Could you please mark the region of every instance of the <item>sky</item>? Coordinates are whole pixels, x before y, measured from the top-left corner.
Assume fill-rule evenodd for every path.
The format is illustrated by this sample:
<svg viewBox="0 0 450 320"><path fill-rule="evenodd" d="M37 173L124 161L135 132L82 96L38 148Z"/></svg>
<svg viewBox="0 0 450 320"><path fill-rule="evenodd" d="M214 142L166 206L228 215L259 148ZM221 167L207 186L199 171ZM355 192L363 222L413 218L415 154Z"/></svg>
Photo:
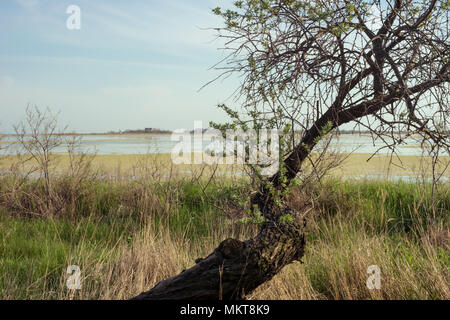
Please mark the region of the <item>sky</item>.
<svg viewBox="0 0 450 320"><path fill-rule="evenodd" d="M215 106L223 102L232 103L230 96L238 84L236 78L216 82L199 91L203 85L217 76L219 71L209 69L224 56L213 31L204 29L221 26L221 20L210 12L212 8L229 4L230 0L145 0L139 1L105 0L1 0L0 5L0 132L8 133L13 131L13 125L23 120L27 104L49 109L54 113L58 113L59 122L75 132L101 132L143 128L147 127L167 129L192 129L195 121L203 121L206 125L210 120L218 122L225 121L227 116ZM68 29L67 20L74 21L66 11L71 4L80 8L80 29Z"/></svg>

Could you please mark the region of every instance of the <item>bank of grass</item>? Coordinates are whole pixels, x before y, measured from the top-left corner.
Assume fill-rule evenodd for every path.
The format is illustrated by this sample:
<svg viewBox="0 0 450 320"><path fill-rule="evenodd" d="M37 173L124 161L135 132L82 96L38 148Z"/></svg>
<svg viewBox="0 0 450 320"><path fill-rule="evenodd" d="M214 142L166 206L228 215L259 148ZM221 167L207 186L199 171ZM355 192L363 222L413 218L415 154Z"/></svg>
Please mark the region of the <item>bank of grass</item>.
<svg viewBox="0 0 450 320"><path fill-rule="evenodd" d="M245 170L243 166L238 164L230 165L222 164L216 167L185 164L172 164L171 154L117 154L97 155L92 158L92 168L104 176L115 177L133 177L140 174L143 169L157 169L159 175L170 176L189 176L203 170L204 175L214 171L224 177L235 175L242 176ZM381 178L398 177L407 179L419 172L425 172L427 176L431 177L431 158L417 155L402 155L393 157L383 154L376 155L359 153L341 154L343 161L342 165L332 169L329 173L335 177L358 178L369 175L374 178ZM69 154L52 154L52 173L62 173L67 171L71 166ZM18 161L16 155L0 156L0 170L7 170ZM437 164L438 171L444 171L444 179L450 179L450 170L443 170L450 161L450 156L440 156L441 162ZM27 162L29 166L37 164L32 160ZM194 159L191 154L192 163Z"/></svg>
<svg viewBox="0 0 450 320"><path fill-rule="evenodd" d="M68 197L70 183L64 179L56 179L53 184L54 209L51 214L45 214L46 202L33 200L45 196L37 181L31 179L15 191L10 188L16 185L10 178L2 178L0 185L0 299L121 299L131 297L154 286L157 282L193 265L196 258L205 256L227 237L248 238L256 231L255 226L239 223L243 211L237 204L248 196L250 188L244 181L200 183L194 180L180 179L169 181L114 180L94 178L77 185L76 197ZM251 299L450 299L449 279L449 239L450 185L441 185L432 199L430 187L405 182L329 180L322 185L311 186L306 196L314 198L314 208L309 212L307 250L302 263L295 263L287 267L271 281L263 285L250 295ZM82 290L69 290L66 286L68 265L77 265L81 268ZM369 290L366 285L367 269L371 265L378 265L381 270L381 290ZM300 207L306 192L297 190L293 194L290 202L293 207Z"/></svg>

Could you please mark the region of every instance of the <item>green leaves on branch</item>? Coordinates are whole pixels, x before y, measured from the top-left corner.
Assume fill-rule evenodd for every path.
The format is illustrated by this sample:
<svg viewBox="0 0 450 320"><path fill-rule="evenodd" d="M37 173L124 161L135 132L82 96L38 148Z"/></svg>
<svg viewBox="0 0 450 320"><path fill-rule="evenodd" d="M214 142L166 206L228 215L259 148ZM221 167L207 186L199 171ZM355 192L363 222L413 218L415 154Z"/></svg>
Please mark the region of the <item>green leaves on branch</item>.
<svg viewBox="0 0 450 320"><path fill-rule="evenodd" d="M450 6L450 0L441 0L441 8L444 10L449 10Z"/></svg>
<svg viewBox="0 0 450 320"><path fill-rule="evenodd" d="M252 212L250 213L250 217L243 218L239 220L238 219L238 223L245 224L251 224L260 225L267 221L266 220L263 216L257 205L254 205L253 208Z"/></svg>
<svg viewBox="0 0 450 320"><path fill-rule="evenodd" d="M286 214L284 215L283 215L278 219L279 223L284 224L290 224L294 223L294 220L290 214Z"/></svg>
<svg viewBox="0 0 450 320"><path fill-rule="evenodd" d="M262 214L257 205L253 205L253 210L249 213L249 217L246 217L238 220L237 222L241 224L253 224L259 226L266 222L267 222L267 220ZM289 214L283 214L285 215L281 215L278 219L279 224L290 224L294 223L294 221L293 217Z"/></svg>

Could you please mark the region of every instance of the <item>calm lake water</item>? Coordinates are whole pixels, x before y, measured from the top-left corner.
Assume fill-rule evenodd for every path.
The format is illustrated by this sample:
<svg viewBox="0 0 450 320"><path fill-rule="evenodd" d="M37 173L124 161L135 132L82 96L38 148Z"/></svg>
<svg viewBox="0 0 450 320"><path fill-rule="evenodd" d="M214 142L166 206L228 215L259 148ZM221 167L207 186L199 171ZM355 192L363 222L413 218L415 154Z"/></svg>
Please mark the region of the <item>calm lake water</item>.
<svg viewBox="0 0 450 320"><path fill-rule="evenodd" d="M80 150L87 152L95 152L98 154L134 154L157 153L171 153L175 146L182 140L192 141L192 148L193 152L197 152L214 149L218 150L223 145L218 141L214 141L212 137L204 135L202 139L194 139L193 135L186 134L181 137L175 138L170 135L119 135L112 136L104 135L87 135L81 136L81 141ZM331 149L338 150L343 153L373 153L385 145L382 140L373 141L370 135L346 134L333 138L331 145ZM397 151L399 155L420 155L422 151L417 141L411 138L406 140L405 144L397 147ZM0 143L0 154L14 154L19 147L16 136L4 136ZM61 145L53 152L67 153L67 145ZM391 152L386 148L379 151L380 154L387 154Z"/></svg>

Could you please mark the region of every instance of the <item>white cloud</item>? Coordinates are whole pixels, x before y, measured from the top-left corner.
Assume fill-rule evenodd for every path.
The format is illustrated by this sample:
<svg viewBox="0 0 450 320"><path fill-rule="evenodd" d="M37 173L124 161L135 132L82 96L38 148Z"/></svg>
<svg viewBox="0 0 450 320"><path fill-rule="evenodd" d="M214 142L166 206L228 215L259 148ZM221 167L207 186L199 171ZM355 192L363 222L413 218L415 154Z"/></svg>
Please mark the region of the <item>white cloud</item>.
<svg viewBox="0 0 450 320"><path fill-rule="evenodd" d="M23 8L27 10L31 10L35 8L38 4L38 0L16 0L19 5Z"/></svg>

